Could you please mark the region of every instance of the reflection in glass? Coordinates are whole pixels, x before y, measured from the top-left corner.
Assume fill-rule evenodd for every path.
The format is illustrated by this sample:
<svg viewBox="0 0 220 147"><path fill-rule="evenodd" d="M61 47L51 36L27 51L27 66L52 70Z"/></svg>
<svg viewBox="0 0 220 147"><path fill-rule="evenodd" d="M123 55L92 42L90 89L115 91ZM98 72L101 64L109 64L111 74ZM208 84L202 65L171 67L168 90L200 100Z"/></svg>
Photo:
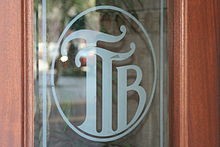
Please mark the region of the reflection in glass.
<svg viewBox="0 0 220 147"><path fill-rule="evenodd" d="M166 29L161 21L161 16L165 20L165 15L160 11L165 9L165 4L161 6L161 0L95 0L88 1L76 0L67 1L59 0L47 0L46 26L46 60L44 59L45 55L44 44L42 35L43 31L42 24L44 14L42 14L44 7L41 2L35 0L35 18L36 22L35 31L35 112L35 147L43 146L45 140L48 147L105 147L117 146L122 147L140 147L145 146L160 147L168 145L167 125L167 89L163 89L164 85L167 87L167 73L166 50L163 50L163 60L161 63L161 42L165 46ZM105 142L95 141L82 136L71 128L71 125L79 129L82 133L95 138L102 136L105 138L110 138L119 132L123 135L126 126L133 124L136 120L140 120L136 127L122 137L118 139ZM71 21L75 18L82 12L92 7L109 5L118 7L132 15L139 22L147 33L147 37L140 25L128 16L118 11L102 9L91 12L81 16L71 25ZM44 86L43 75L46 74L46 92L44 100ZM140 118L142 113L144 113L144 107L147 107L147 112L141 120ZM46 112L46 125L43 122L43 111ZM46 141L43 135L43 126L46 126ZM60 112L57 101L63 113L64 118ZM162 97L163 101L162 108L160 103ZM46 99L46 110L43 105ZM69 124L65 121L65 117L68 120ZM163 62L163 66L159 65ZM164 78L163 82L159 82Z"/></svg>

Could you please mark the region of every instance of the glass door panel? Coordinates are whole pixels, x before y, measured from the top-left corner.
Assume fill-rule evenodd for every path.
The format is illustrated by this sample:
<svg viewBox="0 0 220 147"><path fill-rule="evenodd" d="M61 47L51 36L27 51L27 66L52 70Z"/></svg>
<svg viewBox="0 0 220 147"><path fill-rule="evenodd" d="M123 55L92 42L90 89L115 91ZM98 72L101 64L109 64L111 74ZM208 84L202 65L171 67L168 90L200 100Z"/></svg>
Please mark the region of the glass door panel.
<svg viewBox="0 0 220 147"><path fill-rule="evenodd" d="M166 28L166 2L162 0L75 0L68 1L59 0L35 0L35 46L34 50L35 54L35 111L34 115L35 121L35 131L34 135L35 147L115 147L141 147L145 146L156 147L164 147L168 146L168 70L166 40L167 29Z"/></svg>

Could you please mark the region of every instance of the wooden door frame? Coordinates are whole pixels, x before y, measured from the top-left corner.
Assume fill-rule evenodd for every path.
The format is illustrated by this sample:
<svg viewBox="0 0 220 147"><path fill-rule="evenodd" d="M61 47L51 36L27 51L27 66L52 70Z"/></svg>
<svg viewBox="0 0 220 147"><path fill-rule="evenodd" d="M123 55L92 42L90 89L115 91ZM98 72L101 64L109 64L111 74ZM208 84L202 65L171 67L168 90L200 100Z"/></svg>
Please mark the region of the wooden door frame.
<svg viewBox="0 0 220 147"><path fill-rule="evenodd" d="M216 147L220 146L219 137L220 108L219 106L220 88L219 81L220 83L219 65L220 55L219 57L220 45L220 22L219 24L220 16L220 2L217 0L169 0L168 9L169 30L174 30L169 32L170 42L170 111L170 147Z"/></svg>
<svg viewBox="0 0 220 147"><path fill-rule="evenodd" d="M33 80L33 4L32 0L8 0L3 2L0 6L0 15L1 19L0 24L0 56L0 97L0 146L7 147L33 147L33 124L33 102L34 96L33 91L34 87Z"/></svg>
<svg viewBox="0 0 220 147"><path fill-rule="evenodd" d="M206 146L216 147L220 145L219 140L219 98L220 96L219 75L219 54L220 48L219 38L220 33L219 26L220 26L219 19L215 18L220 16L220 7L218 0L169 0L168 8L169 28L169 34L170 42L169 48L170 78L170 147L208 147ZM28 147L32 147L34 142L33 133L33 99L34 97L33 92L34 88L33 79L33 2L30 0L7 0L0 7L0 17L1 15L0 30L1 34L0 39L1 52L0 61L0 81L0 90L1 88L0 97L0 141L2 146L9 147L17 146Z"/></svg>

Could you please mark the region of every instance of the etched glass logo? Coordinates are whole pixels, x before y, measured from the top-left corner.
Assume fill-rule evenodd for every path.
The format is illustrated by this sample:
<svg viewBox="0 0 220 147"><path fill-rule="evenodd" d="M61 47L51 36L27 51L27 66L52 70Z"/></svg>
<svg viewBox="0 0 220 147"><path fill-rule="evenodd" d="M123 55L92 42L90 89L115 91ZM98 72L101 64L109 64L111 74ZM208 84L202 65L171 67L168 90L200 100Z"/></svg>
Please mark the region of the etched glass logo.
<svg viewBox="0 0 220 147"><path fill-rule="evenodd" d="M137 19L129 13L120 8L112 6L96 6L98 7L91 8L81 13L69 23L60 37L58 44L61 48L61 56L67 56L67 47L69 42L76 39L82 39L86 41L85 47L78 52L75 57L75 65L79 68L81 65L81 57L85 57L87 69L86 74L86 114L84 122L77 126L72 124L65 115L60 106L56 93L55 87L52 88L54 99L60 113L64 120L71 129L81 136L92 141L104 142L116 140L124 136L130 132L142 121L150 106L153 98L156 84L156 64L154 52L152 44L146 31ZM150 93L148 94L146 89L141 86L142 76L142 71L140 67L134 64L121 66L116 67L117 71L117 120L117 129L113 131L112 98L112 63L125 60L131 57L135 53L136 47L135 42L130 42L130 48L128 52L114 52L104 48L98 47L97 42L99 41L111 43L115 43L121 41L126 35L127 30L125 25L120 25L120 32L122 33L117 36L92 30L83 29L75 31L64 38L64 36L71 25L73 25L78 19L87 14L97 10L113 10L121 13L127 16L138 25L144 34L146 41L150 46L154 67L154 74L153 85ZM97 131L97 82L97 57L100 57L102 61L102 112L102 126L101 131ZM134 115L130 121L127 120L128 116L127 96L129 91L135 91L138 95L138 105ZM132 69L135 73L135 79L132 84L128 84L128 71ZM55 56L53 59L52 66L51 82L54 86L54 72Z"/></svg>

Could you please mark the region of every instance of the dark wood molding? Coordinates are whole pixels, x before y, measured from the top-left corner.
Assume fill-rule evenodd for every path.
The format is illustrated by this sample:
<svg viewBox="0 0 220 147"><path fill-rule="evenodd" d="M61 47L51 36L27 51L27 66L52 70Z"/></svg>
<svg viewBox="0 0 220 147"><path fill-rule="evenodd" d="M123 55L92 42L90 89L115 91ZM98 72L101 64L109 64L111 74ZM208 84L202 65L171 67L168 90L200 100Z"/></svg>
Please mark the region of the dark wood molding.
<svg viewBox="0 0 220 147"><path fill-rule="evenodd" d="M171 47L170 56L170 99L170 145L173 147L205 147L209 146L216 147L220 146L219 139L219 94L220 89L219 84L220 79L219 74L219 19L219 5L217 0L192 0L194 1L186 0L171 0L169 3L170 30L170 49Z"/></svg>
<svg viewBox="0 0 220 147"><path fill-rule="evenodd" d="M187 62L188 58L187 49L188 42L187 37L187 10L188 12L187 5L187 0L170 0L168 8L169 18L168 16L169 22L169 28L170 52L169 56L170 64L170 145L173 147L188 147L188 125L187 120L188 122L188 98L187 100L188 95L187 82L188 66Z"/></svg>

